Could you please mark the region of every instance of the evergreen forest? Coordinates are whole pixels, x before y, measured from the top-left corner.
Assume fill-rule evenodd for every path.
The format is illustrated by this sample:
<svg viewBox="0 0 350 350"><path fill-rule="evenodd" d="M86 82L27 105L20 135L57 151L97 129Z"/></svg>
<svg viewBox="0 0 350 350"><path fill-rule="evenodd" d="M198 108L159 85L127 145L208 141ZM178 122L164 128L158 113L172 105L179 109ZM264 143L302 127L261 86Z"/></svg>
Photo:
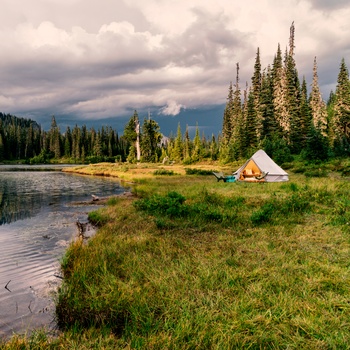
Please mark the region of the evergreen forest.
<svg viewBox="0 0 350 350"><path fill-rule="evenodd" d="M251 84L241 89L239 75L239 63L236 64L236 80L229 84L227 100L223 117L221 134L209 136L200 135L198 125L193 139L189 138L188 126L182 135L180 123L176 134L164 139L156 121L146 117L141 126L136 110L126 125L122 137L110 127L103 127L97 130L83 126L68 127L62 133L53 115L50 130L45 132L35 121L0 113L0 161L24 160L29 163L44 163L61 160L77 163L92 163L104 161L155 162L167 159L188 164L205 159L218 160L223 164L249 157L257 150L262 148L278 163L290 162L295 155L309 161L322 161L336 157L346 157L350 155L350 87L349 72L343 57L341 61L335 92L332 91L326 103L323 99L319 87L316 56L313 65L313 79L308 93L306 78L299 79L295 57L295 28L292 22L288 46L283 54L279 44L272 63L263 69L261 65L259 48L257 49Z"/></svg>

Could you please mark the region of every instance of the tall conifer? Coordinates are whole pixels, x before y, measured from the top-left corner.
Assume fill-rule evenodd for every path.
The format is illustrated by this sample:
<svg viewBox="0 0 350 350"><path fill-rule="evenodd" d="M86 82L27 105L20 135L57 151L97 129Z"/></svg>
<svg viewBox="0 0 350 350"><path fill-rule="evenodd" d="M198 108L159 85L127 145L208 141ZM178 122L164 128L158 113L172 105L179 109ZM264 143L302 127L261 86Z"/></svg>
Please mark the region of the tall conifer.
<svg viewBox="0 0 350 350"><path fill-rule="evenodd" d="M300 130L300 135L301 149L305 148L306 144L307 136L308 135L311 124L311 114L310 109L306 81L304 76L301 88L300 103L300 119L301 123Z"/></svg>
<svg viewBox="0 0 350 350"><path fill-rule="evenodd" d="M262 76L261 69L260 52L259 47L257 50L255 62L254 67L254 71L251 81L252 79L252 85L251 90L253 102L254 113L256 120L254 123L256 128L257 137L260 138L262 133L262 117L260 105L261 105L261 101Z"/></svg>
<svg viewBox="0 0 350 350"><path fill-rule="evenodd" d="M285 121L289 124L287 140L288 140L294 152L298 152L300 145L300 128L301 124L300 115L300 84L297 71L296 64L294 57L295 41L295 27L293 22L290 28L289 49L286 53L285 60L286 82L286 93L287 103L286 107L288 116Z"/></svg>
<svg viewBox="0 0 350 350"><path fill-rule="evenodd" d="M194 162L201 160L202 156L202 146L201 137L200 139L198 124L196 125L196 129L195 136L193 141L193 145L192 156L191 154L192 161L196 161Z"/></svg>
<svg viewBox="0 0 350 350"><path fill-rule="evenodd" d="M233 128L232 135L232 139L230 143L230 149L229 154L232 159L229 160L235 160L239 159L242 155L242 135L241 135L244 131L243 123L242 118L242 108L241 91L239 83L239 62L236 65L236 79L234 92L233 107L233 115L232 124Z"/></svg>
<svg viewBox="0 0 350 350"><path fill-rule="evenodd" d="M178 123L177 134L176 139L175 137L174 147L172 151L171 157L175 159L176 160L181 161L183 158L183 142L181 128L180 123Z"/></svg>
<svg viewBox="0 0 350 350"><path fill-rule="evenodd" d="M289 116L287 106L287 81L286 72L283 65L282 55L280 45L278 47L277 54L274 59L272 72L273 74L273 93L274 115L275 119L280 131L282 136L286 135L289 131L290 124L289 121Z"/></svg>
<svg viewBox="0 0 350 350"><path fill-rule="evenodd" d="M191 154L191 141L189 136L188 125L186 125L186 127L184 139L184 148L183 152L184 160L188 162L189 160L190 162Z"/></svg>
<svg viewBox="0 0 350 350"><path fill-rule="evenodd" d="M257 121L257 112L255 102L255 98L253 90L249 89L248 96L247 107L247 111L245 125L245 146L247 150L255 150L258 144Z"/></svg>
<svg viewBox="0 0 350 350"><path fill-rule="evenodd" d="M312 122L315 128L319 130L321 134L325 137L327 137L327 111L325 102L323 101L319 86L318 80L316 56L314 59L313 71L313 75L312 90L310 96L310 107L312 119Z"/></svg>
<svg viewBox="0 0 350 350"><path fill-rule="evenodd" d="M341 62L340 70L338 76L336 89L335 93L334 112L334 118L336 134L338 139L344 139L345 143L350 143L350 89L349 72L347 67L343 58Z"/></svg>
<svg viewBox="0 0 350 350"><path fill-rule="evenodd" d="M223 140L225 144L228 144L231 139L232 135L233 125L232 126L233 114L233 89L232 82L230 82L228 95L226 104L224 112L223 124L222 131Z"/></svg>
<svg viewBox="0 0 350 350"><path fill-rule="evenodd" d="M273 80L271 68L272 67L268 66L267 71L262 74L262 83L260 103L260 109L262 120L262 124L261 139L270 138L277 132L277 128L276 121L274 117L273 92Z"/></svg>

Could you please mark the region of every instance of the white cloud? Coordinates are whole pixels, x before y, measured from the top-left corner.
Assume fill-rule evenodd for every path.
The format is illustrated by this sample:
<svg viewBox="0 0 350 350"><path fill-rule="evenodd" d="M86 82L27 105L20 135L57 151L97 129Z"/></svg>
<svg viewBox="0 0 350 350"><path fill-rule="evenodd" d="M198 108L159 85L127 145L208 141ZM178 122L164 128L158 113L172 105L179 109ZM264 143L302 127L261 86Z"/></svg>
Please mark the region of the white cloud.
<svg viewBox="0 0 350 350"><path fill-rule="evenodd" d="M173 100L169 100L171 101L168 101L166 106L160 109L160 114L174 116L179 114L181 110L181 109L186 108L184 105L180 104Z"/></svg>

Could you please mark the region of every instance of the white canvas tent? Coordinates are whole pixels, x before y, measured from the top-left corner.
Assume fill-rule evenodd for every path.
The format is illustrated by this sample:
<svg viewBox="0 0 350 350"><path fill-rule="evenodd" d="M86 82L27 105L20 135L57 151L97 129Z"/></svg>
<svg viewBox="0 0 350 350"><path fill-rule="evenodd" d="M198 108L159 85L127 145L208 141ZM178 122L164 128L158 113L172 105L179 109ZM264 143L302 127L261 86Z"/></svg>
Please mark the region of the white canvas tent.
<svg viewBox="0 0 350 350"><path fill-rule="evenodd" d="M288 175L283 169L279 166L267 155L265 151L259 150L242 166L235 172L233 174L238 181L263 182L281 182L289 180Z"/></svg>

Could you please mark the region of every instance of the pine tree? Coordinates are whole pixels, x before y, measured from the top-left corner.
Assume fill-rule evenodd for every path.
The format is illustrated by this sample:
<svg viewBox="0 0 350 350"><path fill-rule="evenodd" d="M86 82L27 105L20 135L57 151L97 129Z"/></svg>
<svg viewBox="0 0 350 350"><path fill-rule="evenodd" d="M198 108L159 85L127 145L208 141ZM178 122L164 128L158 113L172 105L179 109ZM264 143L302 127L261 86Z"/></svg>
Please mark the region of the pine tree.
<svg viewBox="0 0 350 350"><path fill-rule="evenodd" d="M33 140L34 138L33 125L31 124L27 132L25 147L24 157L26 158L30 158L33 157Z"/></svg>
<svg viewBox="0 0 350 350"><path fill-rule="evenodd" d="M79 160L81 156L81 149L80 145L81 141L81 132L77 125L74 126L72 133L72 156L75 160Z"/></svg>
<svg viewBox="0 0 350 350"><path fill-rule="evenodd" d="M135 146L132 148L130 148L130 152L136 152L135 156L137 161L139 161L141 152L140 151L140 125L137 111L135 109L133 116L132 116L127 124L124 129L124 135L123 133L124 138L128 141L131 146Z"/></svg>
<svg viewBox="0 0 350 350"><path fill-rule="evenodd" d="M327 113L328 117L327 121L328 129L328 137L330 145L331 148L334 149L334 145L336 137L334 114L335 95L333 91L331 89L330 94L327 103Z"/></svg>
<svg viewBox="0 0 350 350"><path fill-rule="evenodd" d="M3 161L4 159L4 146L2 134L0 132L0 161Z"/></svg>
<svg viewBox="0 0 350 350"><path fill-rule="evenodd" d="M142 160L146 162L156 162L158 158L159 143L161 139L161 135L159 126L157 122L151 119L145 119L142 128L141 151L142 156Z"/></svg>
<svg viewBox="0 0 350 350"><path fill-rule="evenodd" d="M196 131L195 136L193 142L193 148L191 157L192 161L196 162L202 159L202 145L199 133L198 124L196 126Z"/></svg>
<svg viewBox="0 0 350 350"><path fill-rule="evenodd" d="M256 133L259 140L262 134L262 126L261 101L261 96L262 80L261 67L260 56L260 52L259 47L257 50L254 68L254 73L252 79L252 84L251 91L253 102L254 113L256 120L254 123L256 128Z"/></svg>
<svg viewBox="0 0 350 350"><path fill-rule="evenodd" d="M246 128L248 116L248 87L248 83L246 83L246 87L244 91L243 92L242 115L241 121L239 125L238 126L238 134L239 144L240 148L239 149L241 156L245 158L247 155L247 136L246 132L247 132Z"/></svg>
<svg viewBox="0 0 350 350"><path fill-rule="evenodd" d="M329 154L328 139L322 135L321 129L317 128L312 124L311 124L306 143L306 147L303 153L304 158L310 161L324 161L328 159Z"/></svg>
<svg viewBox="0 0 350 350"><path fill-rule="evenodd" d="M192 147L190 138L188 129L188 125L186 125L186 128L184 138L184 150L183 148L184 161L185 163L189 163L191 159L191 155Z"/></svg>
<svg viewBox="0 0 350 350"><path fill-rule="evenodd" d="M294 56L294 51L295 47L294 43L295 39L295 32L294 21L290 27L289 50L290 51L286 51L285 58L286 86L286 103L287 116L284 123L289 123L289 127L286 129L287 133L287 139L291 146L294 152L298 153L300 146L300 126L301 122L300 117L300 84L296 67Z"/></svg>
<svg viewBox="0 0 350 350"><path fill-rule="evenodd" d="M300 118L301 124L299 134L300 132L300 146L301 150L305 148L306 144L307 136L309 132L311 124L311 115L309 103L308 98L307 86L306 81L304 76L301 88L300 103Z"/></svg>
<svg viewBox="0 0 350 350"><path fill-rule="evenodd" d="M273 92L273 80L272 75L271 68L272 67L268 66L266 74L265 71L262 76L262 83L260 105L260 111L262 119L262 124L261 139L270 138L278 131L276 121L274 117Z"/></svg>
<svg viewBox="0 0 350 350"><path fill-rule="evenodd" d="M71 131L69 126L67 126L65 134L64 147L64 153L65 157L69 158L71 157L72 147L72 136Z"/></svg>
<svg viewBox="0 0 350 350"><path fill-rule="evenodd" d="M49 149L51 153L52 151L54 158L56 158L57 159L61 157L61 148L60 131L54 116L52 116L51 129L50 128Z"/></svg>
<svg viewBox="0 0 350 350"><path fill-rule="evenodd" d="M250 88L248 95L247 110L247 114L245 126L245 146L247 150L248 150L250 154L258 145L257 121L257 113L255 103L255 97L253 92Z"/></svg>
<svg viewBox="0 0 350 350"><path fill-rule="evenodd" d="M183 144L181 128L180 123L178 123L177 134L177 135L174 142L174 146L172 150L171 156L174 160L181 161L183 158Z"/></svg>
<svg viewBox="0 0 350 350"><path fill-rule="evenodd" d="M285 136L289 134L290 123L289 122L289 116L287 106L287 81L286 72L283 65L282 56L279 44L278 46L277 54L275 57L272 70L273 76L273 94L274 116L277 124L281 134L281 136Z"/></svg>
<svg viewBox="0 0 350 350"><path fill-rule="evenodd" d="M336 136L339 141L341 140L347 144L350 143L350 88L349 73L343 57L341 62L340 71L338 75L337 84L335 93L334 112L334 122L335 126Z"/></svg>
<svg viewBox="0 0 350 350"><path fill-rule="evenodd" d="M212 135L212 139L211 140L209 149L210 151L210 159L213 160L217 160L218 156L218 146L214 135Z"/></svg>
<svg viewBox="0 0 350 350"><path fill-rule="evenodd" d="M323 101L318 82L317 65L316 57L314 58L313 75L312 90L310 96L310 107L312 119L312 122L315 128L319 130L322 136L327 137L327 111L325 102Z"/></svg>
<svg viewBox="0 0 350 350"><path fill-rule="evenodd" d="M232 124L233 126L232 139L229 145L229 161L237 160L243 155L242 150L242 144L244 137L242 134L244 132L242 108L241 91L239 83L239 65L237 62L236 67L236 78L234 95L233 104L233 119Z"/></svg>
<svg viewBox="0 0 350 350"><path fill-rule="evenodd" d="M223 141L227 144L228 144L232 137L232 133L233 127L232 123L233 117L233 89L232 82L230 82L229 89L226 106L224 111L223 124L222 131Z"/></svg>
<svg viewBox="0 0 350 350"><path fill-rule="evenodd" d="M94 156L99 157L101 157L103 155L102 150L102 139L100 130L99 130L96 135L96 139L95 140L93 152Z"/></svg>
<svg viewBox="0 0 350 350"><path fill-rule="evenodd" d="M85 156L93 153L91 144L90 146L90 140L89 133L85 124L81 128L80 134L81 136L81 155L84 160L84 158Z"/></svg>

